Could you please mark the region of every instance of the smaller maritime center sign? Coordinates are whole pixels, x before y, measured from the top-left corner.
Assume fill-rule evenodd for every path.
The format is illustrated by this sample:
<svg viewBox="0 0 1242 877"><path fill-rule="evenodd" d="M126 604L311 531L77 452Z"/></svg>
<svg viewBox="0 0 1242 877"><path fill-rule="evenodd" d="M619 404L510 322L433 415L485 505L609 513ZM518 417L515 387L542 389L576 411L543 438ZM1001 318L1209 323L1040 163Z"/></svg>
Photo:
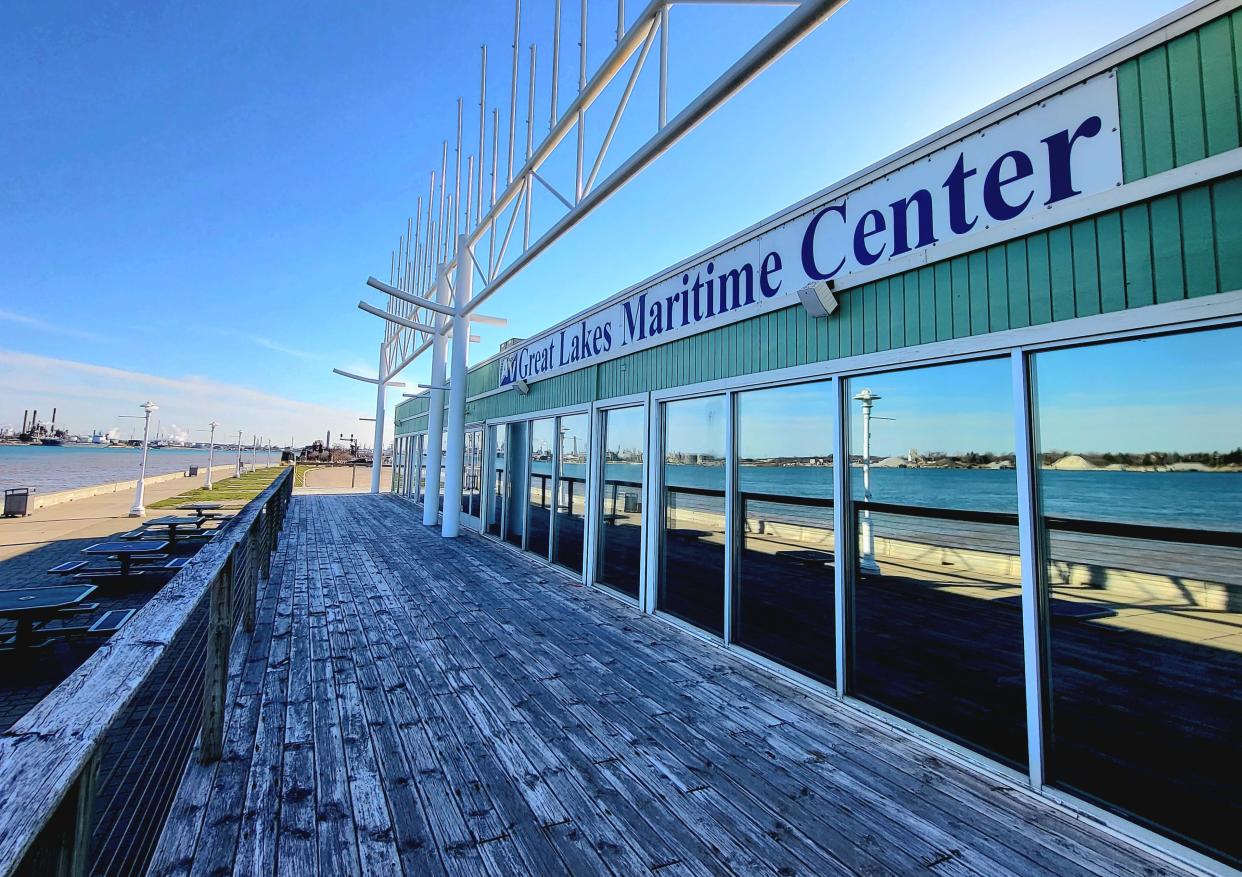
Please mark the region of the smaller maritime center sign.
<svg viewBox="0 0 1242 877"><path fill-rule="evenodd" d="M500 384L535 380L689 335L786 305L800 287L813 280L839 280L859 271L880 269L889 260L944 244L1083 196L1121 185L1122 171L1116 85L1112 72L1079 84L854 189L832 192L793 216L690 267L675 272L606 304L575 322L556 328L507 352L501 361Z"/></svg>

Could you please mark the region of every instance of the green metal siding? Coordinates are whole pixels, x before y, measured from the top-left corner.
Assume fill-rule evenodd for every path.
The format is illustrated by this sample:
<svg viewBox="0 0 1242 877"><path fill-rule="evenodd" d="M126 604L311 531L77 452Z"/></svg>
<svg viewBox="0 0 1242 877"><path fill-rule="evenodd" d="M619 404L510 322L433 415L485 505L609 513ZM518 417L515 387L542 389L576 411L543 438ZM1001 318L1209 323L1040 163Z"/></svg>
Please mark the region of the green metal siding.
<svg viewBox="0 0 1242 877"><path fill-rule="evenodd" d="M1120 64L1117 73L1124 174L1126 183L1241 146L1242 106L1239 100L1242 30L1242 10L1238 10Z"/></svg>
<svg viewBox="0 0 1242 877"><path fill-rule="evenodd" d="M527 397L509 391L468 402L467 420L478 421L870 353L1242 289L1242 177L1235 176L1084 219L857 287L842 294L837 314L815 321L796 305L537 382ZM1242 146L1242 108L1238 85L1242 78L1242 13L1241 9L1120 64L1117 71L1124 176L1127 182ZM468 379L468 396L483 394L498 386L499 360L472 369ZM427 410L426 397L398 405L398 419ZM398 423L398 435L426 428L426 416Z"/></svg>
<svg viewBox="0 0 1242 877"><path fill-rule="evenodd" d="M588 367L533 383L529 395L523 396L515 391L508 391L468 402L466 410L467 422L504 417L526 411L533 411L589 403L595 398L596 366ZM497 384L493 383L488 389L494 389Z"/></svg>
<svg viewBox="0 0 1242 877"><path fill-rule="evenodd" d="M842 295L837 315L813 321L800 306L794 306L599 364L597 395L600 399L949 339L989 333L1242 288L1242 177L1233 177L1065 225L851 289Z"/></svg>

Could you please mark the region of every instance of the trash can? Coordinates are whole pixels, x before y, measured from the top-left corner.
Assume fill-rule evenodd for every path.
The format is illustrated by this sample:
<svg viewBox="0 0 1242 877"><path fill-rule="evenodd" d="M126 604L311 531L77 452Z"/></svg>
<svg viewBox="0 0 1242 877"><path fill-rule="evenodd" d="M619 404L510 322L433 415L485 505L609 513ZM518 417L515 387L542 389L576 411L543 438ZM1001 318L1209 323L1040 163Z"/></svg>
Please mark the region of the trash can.
<svg viewBox="0 0 1242 877"><path fill-rule="evenodd" d="M199 466L190 466L187 468L186 477L197 477L199 470Z"/></svg>
<svg viewBox="0 0 1242 877"><path fill-rule="evenodd" d="M28 488L11 488L4 491L3 517L9 517L24 516L28 515L28 507L29 495L32 491Z"/></svg>

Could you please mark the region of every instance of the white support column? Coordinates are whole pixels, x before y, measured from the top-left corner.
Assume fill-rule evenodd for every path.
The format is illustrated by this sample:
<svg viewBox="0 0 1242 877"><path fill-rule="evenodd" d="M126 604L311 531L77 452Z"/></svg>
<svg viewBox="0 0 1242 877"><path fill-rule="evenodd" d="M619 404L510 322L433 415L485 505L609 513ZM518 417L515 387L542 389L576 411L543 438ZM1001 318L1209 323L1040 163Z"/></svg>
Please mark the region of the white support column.
<svg viewBox="0 0 1242 877"><path fill-rule="evenodd" d="M447 317L437 314L435 318L438 330L433 341L431 379L432 388L429 397L428 432L426 438L427 471L424 486L424 513L423 522L425 526L435 526L438 516L442 446L444 395L443 389L445 378L445 344L444 331L447 326ZM448 282L446 265L440 264L437 270L437 303L450 305L452 296Z"/></svg>
<svg viewBox="0 0 1242 877"><path fill-rule="evenodd" d="M458 236L455 288L455 308L457 315L452 318L453 331L452 344L452 366L450 379L447 433L447 456L445 468L445 494L441 537L454 538L459 535L464 466L465 418L467 372L467 351L469 343L469 320L463 312L471 297L473 273L472 268L472 252L468 243L468 235Z"/></svg>
<svg viewBox="0 0 1242 877"><path fill-rule="evenodd" d="M382 464L382 451L384 431L385 401L385 388L388 377L385 371L385 365L383 351L383 345L381 342L376 393L375 427L373 445L373 456L370 492L377 495L380 491L380 483Z"/></svg>

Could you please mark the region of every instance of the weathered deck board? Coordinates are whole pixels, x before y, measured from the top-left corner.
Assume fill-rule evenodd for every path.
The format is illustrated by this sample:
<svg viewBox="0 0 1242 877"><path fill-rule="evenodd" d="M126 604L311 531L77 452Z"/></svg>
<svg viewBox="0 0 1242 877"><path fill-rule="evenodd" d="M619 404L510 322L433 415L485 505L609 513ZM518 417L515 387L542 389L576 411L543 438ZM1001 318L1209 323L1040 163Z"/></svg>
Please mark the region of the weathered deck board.
<svg viewBox="0 0 1242 877"><path fill-rule="evenodd" d="M1025 795L936 755L933 751L810 695L718 649L477 536L446 542L422 526L412 505L391 496L304 496L295 498L248 652L234 655L225 761L188 770L151 871L158 874L395 873L418 874L843 874L1068 875L1179 874L1179 870Z"/></svg>

